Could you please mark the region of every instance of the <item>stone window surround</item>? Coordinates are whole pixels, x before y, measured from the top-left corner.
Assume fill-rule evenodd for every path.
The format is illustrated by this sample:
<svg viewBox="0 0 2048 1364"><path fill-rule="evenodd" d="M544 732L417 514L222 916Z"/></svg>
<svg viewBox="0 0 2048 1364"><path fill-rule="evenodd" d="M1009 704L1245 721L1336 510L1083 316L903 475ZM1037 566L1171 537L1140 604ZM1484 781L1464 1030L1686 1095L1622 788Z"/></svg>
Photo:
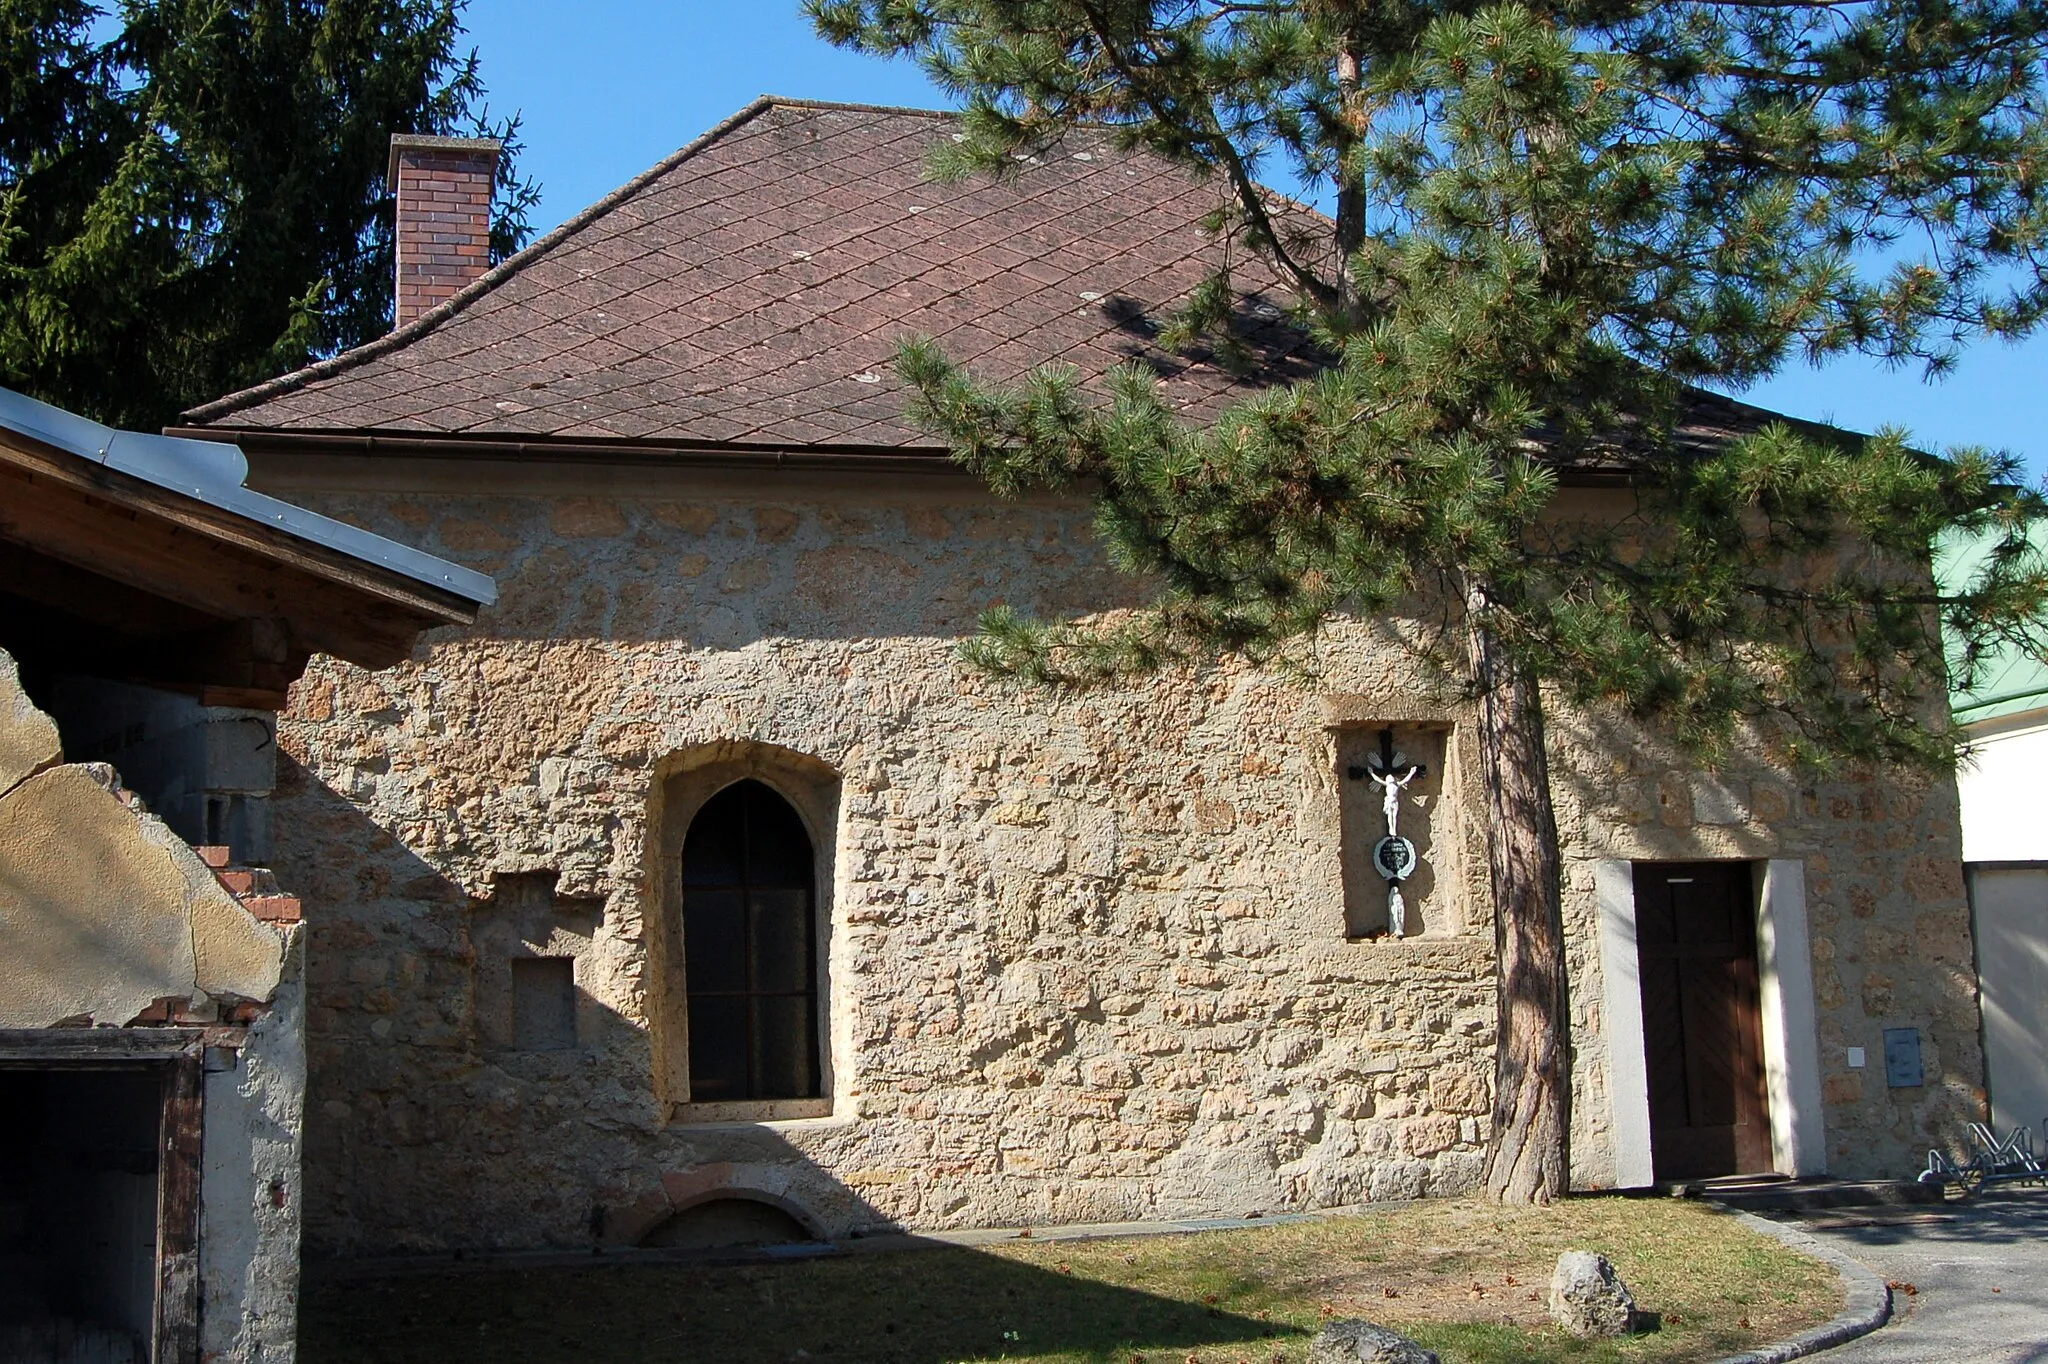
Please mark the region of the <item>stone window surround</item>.
<svg viewBox="0 0 2048 1364"><path fill-rule="evenodd" d="M1797 1177L1824 1175L1826 1162L1816 1008L1805 892L1805 865L1802 859L1769 859L1752 865L1756 899L1760 1009L1774 1162L1780 1173ZM1608 1085L1614 1158L1613 1188L1642 1188L1654 1184L1646 1057L1636 939L1633 862L1605 858L1594 863L1606 1027Z"/></svg>
<svg viewBox="0 0 2048 1364"><path fill-rule="evenodd" d="M655 1093L672 1123L757 1123L832 1117L836 1074L832 1027L834 884L838 853L840 773L822 760L769 742L734 740L694 746L671 755L656 768L648 822L647 1013L654 1060ZM681 852L691 821L712 795L745 778L759 781L790 802L814 847L820 1098L697 1103L689 1100L688 1020L681 921Z"/></svg>

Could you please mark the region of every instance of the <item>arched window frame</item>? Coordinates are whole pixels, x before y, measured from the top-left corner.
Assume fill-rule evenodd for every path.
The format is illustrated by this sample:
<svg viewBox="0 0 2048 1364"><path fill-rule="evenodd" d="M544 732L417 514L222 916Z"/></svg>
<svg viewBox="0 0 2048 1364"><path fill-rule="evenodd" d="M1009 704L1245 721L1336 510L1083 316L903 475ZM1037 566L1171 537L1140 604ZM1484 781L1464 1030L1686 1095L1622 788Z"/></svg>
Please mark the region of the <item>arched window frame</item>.
<svg viewBox="0 0 2048 1364"><path fill-rule="evenodd" d="M700 746L671 756L659 766L650 803L646 874L650 910L646 917L647 969L644 977L656 1096L673 1122L771 1121L829 1116L833 1112L835 1077L833 1029L834 886L839 815L840 775L832 766L807 755L768 743L732 742ZM760 782L785 800L796 813L810 839L813 856L814 977L817 1003L818 1098L705 1101L693 1094L690 1083L687 948L683 927L682 855L691 823L714 795L747 778Z"/></svg>

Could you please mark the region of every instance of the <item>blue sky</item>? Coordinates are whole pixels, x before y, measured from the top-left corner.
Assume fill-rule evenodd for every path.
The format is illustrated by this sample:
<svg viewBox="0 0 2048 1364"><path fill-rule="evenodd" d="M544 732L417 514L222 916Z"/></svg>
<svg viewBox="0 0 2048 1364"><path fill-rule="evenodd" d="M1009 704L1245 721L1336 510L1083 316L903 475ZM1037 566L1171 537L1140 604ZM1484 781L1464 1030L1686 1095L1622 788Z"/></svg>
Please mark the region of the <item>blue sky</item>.
<svg viewBox="0 0 2048 1364"><path fill-rule="evenodd" d="M839 52L814 37L791 0L473 0L467 14L470 39L479 50L494 113L522 112L526 171L541 180L544 196L535 226L546 231L762 94L939 108L947 103L915 68ZM1916 373L1849 361L1817 371L1801 365L1740 396L1785 412L1868 431L1887 424L1906 427L1923 447L1982 444L2024 456L2036 480L2048 472L2048 334L2017 347L1982 342L1966 355L1957 373L1939 384L1925 384Z"/></svg>

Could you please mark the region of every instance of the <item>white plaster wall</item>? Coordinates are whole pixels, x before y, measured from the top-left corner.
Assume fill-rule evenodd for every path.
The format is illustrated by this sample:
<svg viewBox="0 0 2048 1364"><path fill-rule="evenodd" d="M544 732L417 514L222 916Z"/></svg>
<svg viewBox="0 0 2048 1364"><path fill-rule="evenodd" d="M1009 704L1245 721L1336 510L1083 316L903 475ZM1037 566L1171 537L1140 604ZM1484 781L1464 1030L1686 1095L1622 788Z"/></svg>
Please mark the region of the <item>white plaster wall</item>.
<svg viewBox="0 0 2048 1364"><path fill-rule="evenodd" d="M1988 1087L1994 1123L2002 1133L2016 1126L2048 1127L2048 1051L2042 1044L2048 1033L2048 863L2031 867L1972 867L1969 878L1978 951Z"/></svg>
<svg viewBox="0 0 2048 1364"><path fill-rule="evenodd" d="M1758 889L1758 944L1760 975L1760 1007L1775 1165L1778 1171L1801 1178L1826 1174L1827 1158L1812 955L1807 908L1805 864L1801 859L1771 859L1762 866Z"/></svg>
<svg viewBox="0 0 2048 1364"><path fill-rule="evenodd" d="M1983 723L1969 729L1974 750L1958 772L1964 861L1974 863L2048 860L2048 795L2044 795L2044 783L2048 783L2048 708Z"/></svg>
<svg viewBox="0 0 2048 1364"><path fill-rule="evenodd" d="M283 975L272 1008L251 1027L247 1043L230 1069L210 1071L205 1078L200 1254L202 1309L201 1357L213 1364L289 1364L295 1357L301 1205L300 1155L306 1072L302 972L304 933L290 929Z"/></svg>

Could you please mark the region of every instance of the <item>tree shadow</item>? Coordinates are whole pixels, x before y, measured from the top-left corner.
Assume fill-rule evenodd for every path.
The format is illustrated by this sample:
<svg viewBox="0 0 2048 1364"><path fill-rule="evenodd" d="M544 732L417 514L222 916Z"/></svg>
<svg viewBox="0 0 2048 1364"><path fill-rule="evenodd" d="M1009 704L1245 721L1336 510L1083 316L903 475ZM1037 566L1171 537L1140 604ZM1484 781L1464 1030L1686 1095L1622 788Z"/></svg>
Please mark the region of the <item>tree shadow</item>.
<svg viewBox="0 0 2048 1364"><path fill-rule="evenodd" d="M1893 1209L1841 1209L1804 1216L1780 1213L1775 1219L1797 1226L1808 1223L1832 1235L1870 1249L1919 1245L2000 1245L2039 1244L2048 1233L2048 1189L2013 1185L1988 1187L1971 1201Z"/></svg>
<svg viewBox="0 0 2048 1364"><path fill-rule="evenodd" d="M312 1273L301 1313L301 1359L307 1364L343 1361L389 1364L498 1360L512 1353L530 1363L696 1359L742 1363L812 1359L862 1364L943 1364L953 1360L1063 1354L1121 1362L1139 1353L1223 1346L1254 1348L1305 1338L1301 1328L1060 1272L985 1250L939 1246L787 1263L637 1265L576 1270L552 1268L362 1281Z"/></svg>
<svg viewBox="0 0 2048 1364"><path fill-rule="evenodd" d="M1127 338L1117 349L1128 358L1148 368L1163 381L1177 377L1197 365L1212 365L1262 388L1300 382L1328 368L1338 360L1292 321L1287 301L1264 290L1237 294L1219 338L1172 352L1160 347L1157 339L1163 329L1155 311L1131 295L1113 294L1101 301L1100 312Z"/></svg>

